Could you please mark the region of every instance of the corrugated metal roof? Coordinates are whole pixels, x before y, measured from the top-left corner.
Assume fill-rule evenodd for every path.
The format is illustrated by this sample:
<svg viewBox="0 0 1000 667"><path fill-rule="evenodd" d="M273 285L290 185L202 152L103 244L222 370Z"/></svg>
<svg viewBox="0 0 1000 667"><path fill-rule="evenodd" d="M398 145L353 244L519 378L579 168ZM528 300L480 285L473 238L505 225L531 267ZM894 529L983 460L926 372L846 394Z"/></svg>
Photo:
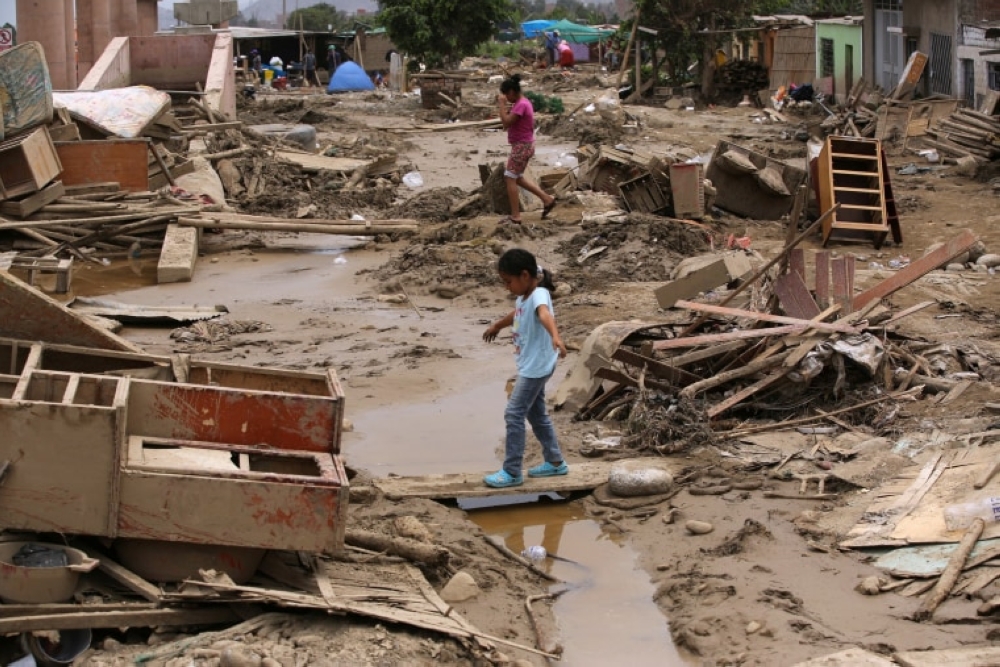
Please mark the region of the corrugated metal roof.
<svg viewBox="0 0 1000 667"><path fill-rule="evenodd" d="M859 16L847 16L843 17L839 17L817 20L816 23L820 24L854 25L856 26L863 24L863 17Z"/></svg>

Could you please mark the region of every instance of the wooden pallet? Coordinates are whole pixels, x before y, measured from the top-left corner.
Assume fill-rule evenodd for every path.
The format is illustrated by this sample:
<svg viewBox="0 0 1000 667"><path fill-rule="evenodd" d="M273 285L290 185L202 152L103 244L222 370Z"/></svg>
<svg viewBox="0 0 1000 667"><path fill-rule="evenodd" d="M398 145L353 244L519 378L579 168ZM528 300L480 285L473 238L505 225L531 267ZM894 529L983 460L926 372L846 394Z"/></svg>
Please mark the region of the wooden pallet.
<svg viewBox="0 0 1000 667"><path fill-rule="evenodd" d="M635 178L618 183L618 188L630 212L656 213L666 209L669 203L667 199L651 174L645 173Z"/></svg>

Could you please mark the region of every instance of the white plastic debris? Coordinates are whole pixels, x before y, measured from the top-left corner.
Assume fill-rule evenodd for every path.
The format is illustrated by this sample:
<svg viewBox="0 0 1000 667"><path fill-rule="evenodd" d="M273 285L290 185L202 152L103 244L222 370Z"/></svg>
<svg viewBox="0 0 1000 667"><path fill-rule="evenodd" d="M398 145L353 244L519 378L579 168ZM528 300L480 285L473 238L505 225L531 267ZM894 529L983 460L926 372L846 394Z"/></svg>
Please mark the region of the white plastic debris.
<svg viewBox="0 0 1000 667"><path fill-rule="evenodd" d="M402 181L408 187L412 189L419 188L424 185L424 181L420 173L416 171L409 172L403 176Z"/></svg>

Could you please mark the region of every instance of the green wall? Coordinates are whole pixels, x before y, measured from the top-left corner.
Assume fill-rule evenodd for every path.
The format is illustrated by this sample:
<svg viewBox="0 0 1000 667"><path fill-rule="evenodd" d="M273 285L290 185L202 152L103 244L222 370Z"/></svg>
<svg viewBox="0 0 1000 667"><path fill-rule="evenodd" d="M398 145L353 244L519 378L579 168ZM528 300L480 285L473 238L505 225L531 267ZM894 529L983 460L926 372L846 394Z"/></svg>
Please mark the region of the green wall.
<svg viewBox="0 0 1000 667"><path fill-rule="evenodd" d="M861 25L849 25L838 23L817 22L815 26L816 30L816 75L817 81L821 78L822 66L821 40L828 39L833 40L834 84L834 95L838 101L844 100L849 92L852 85L864 75L863 64L863 31ZM848 81L848 69L846 53L848 45L853 48L853 81Z"/></svg>

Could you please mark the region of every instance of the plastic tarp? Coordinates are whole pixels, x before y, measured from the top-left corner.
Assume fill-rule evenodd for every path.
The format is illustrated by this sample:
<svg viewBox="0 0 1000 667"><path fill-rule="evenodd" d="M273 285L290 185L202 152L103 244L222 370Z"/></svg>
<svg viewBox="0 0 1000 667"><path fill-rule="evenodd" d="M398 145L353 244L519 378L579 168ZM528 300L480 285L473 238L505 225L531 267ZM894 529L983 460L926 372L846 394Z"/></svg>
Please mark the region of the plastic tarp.
<svg viewBox="0 0 1000 667"><path fill-rule="evenodd" d="M531 39L537 37L543 32L549 29L549 27L555 24L556 22L552 20L533 20L521 23L521 29L526 38Z"/></svg>
<svg viewBox="0 0 1000 667"><path fill-rule="evenodd" d="M611 36L616 32L613 30L606 30L578 24L572 22L566 19L564 19L546 28L552 30L559 32L560 39L567 41L569 43L588 44L598 42Z"/></svg>
<svg viewBox="0 0 1000 667"><path fill-rule="evenodd" d="M123 138L138 138L148 126L171 106L171 98L167 93L145 86L128 87L94 91L53 92L55 106L66 108L73 118L109 135L113 135Z"/></svg>
<svg viewBox="0 0 1000 667"><path fill-rule="evenodd" d="M363 69L356 63L352 61L348 61L343 63L337 68L328 85L327 93L353 91L374 90L375 86Z"/></svg>
<svg viewBox="0 0 1000 667"><path fill-rule="evenodd" d="M6 135L10 136L39 125L48 125L53 119L53 110L52 87L43 47L37 42L28 42L0 53L0 110L2 110L2 122L0 122L0 140Z"/></svg>

